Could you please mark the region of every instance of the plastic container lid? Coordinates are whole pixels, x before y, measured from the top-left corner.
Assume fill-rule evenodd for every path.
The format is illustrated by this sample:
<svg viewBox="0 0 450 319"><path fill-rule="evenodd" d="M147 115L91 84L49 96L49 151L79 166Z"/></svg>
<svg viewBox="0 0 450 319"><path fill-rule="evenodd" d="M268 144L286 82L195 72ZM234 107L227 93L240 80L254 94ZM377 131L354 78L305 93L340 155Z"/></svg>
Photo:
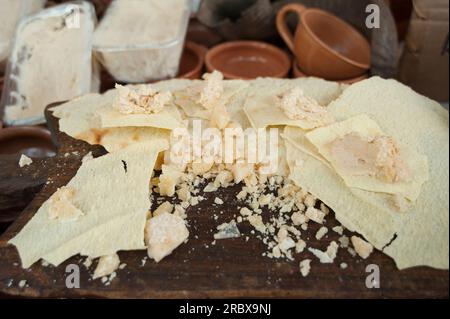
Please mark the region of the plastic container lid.
<svg viewBox="0 0 450 319"><path fill-rule="evenodd" d="M23 19L16 30L12 53L8 62L0 108L4 113L3 121L9 125L31 125L45 123L44 112L45 107L51 103L69 99L91 92L93 66L92 57L92 39L96 21L95 9L90 2L82 1L74 1L46 9L36 14Z"/></svg>

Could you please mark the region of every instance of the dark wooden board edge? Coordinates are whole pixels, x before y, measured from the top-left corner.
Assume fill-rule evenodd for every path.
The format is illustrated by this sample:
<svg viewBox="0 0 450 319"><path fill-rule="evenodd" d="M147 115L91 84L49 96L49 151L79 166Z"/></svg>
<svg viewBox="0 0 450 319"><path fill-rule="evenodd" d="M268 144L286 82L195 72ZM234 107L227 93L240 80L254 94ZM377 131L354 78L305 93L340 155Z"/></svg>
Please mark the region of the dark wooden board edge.
<svg viewBox="0 0 450 319"><path fill-rule="evenodd" d="M251 297L274 298L449 298L449 270L438 270L425 267L417 267L401 271L397 269L392 259L377 251L366 260L351 257L346 251L340 252L334 264L321 264L308 251L300 259L309 258L313 260L311 274L305 278L300 276L298 268L299 258L294 262L270 259L260 255L265 250L264 245L250 234L251 228L243 224L239 226L242 233L251 237L246 242L244 237L218 241L215 246L211 245L213 228L223 222L229 221L236 212L235 190L221 190L218 195L231 205L223 206L224 213L215 220L211 212L214 196L192 210L189 214L190 229L197 235L158 264L148 260L142 268L141 261L146 256L145 252L120 252L121 261L127 263L127 268L118 271L118 277L108 286L90 279L89 272L81 266L82 258L75 256L58 267L43 267L39 262L26 270L22 269L16 249L7 243L26 223L34 214L40 206L57 188L66 184L76 172L84 155L92 151L95 157L103 155L106 151L100 146L92 146L84 142L76 140L59 131L58 122L47 109L46 113L48 125L60 149L49 172L49 181L14 223L0 239L0 292L10 296L49 298L189 298L232 298ZM81 289L68 289L65 285L65 266L72 263L80 265L81 273ZM380 266L381 284L380 289L369 289L364 285L367 276L366 267L369 263ZM318 228L313 225L308 232L310 245L323 250L331 240L337 240L337 235L331 233L319 243L313 237ZM334 218L328 217L327 227L331 227L338 224ZM18 280L26 279L28 287L18 288ZM349 267L344 270L338 266L345 261Z"/></svg>

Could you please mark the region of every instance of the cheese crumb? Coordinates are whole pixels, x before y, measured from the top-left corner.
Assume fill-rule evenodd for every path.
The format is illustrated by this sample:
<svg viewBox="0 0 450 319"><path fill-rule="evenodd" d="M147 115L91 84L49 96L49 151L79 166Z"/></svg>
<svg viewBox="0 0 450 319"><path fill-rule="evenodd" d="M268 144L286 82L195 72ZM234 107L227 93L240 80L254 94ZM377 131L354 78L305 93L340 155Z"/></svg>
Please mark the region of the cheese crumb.
<svg viewBox="0 0 450 319"><path fill-rule="evenodd" d="M332 241L327 248L328 249L324 252L320 250L312 248L308 248L309 251L319 259L321 263L333 263L335 258L336 258L338 249L338 246L336 242Z"/></svg>
<svg viewBox="0 0 450 319"><path fill-rule="evenodd" d="M223 200L217 197L215 197L214 202L215 204L222 205L224 203Z"/></svg>
<svg viewBox="0 0 450 319"><path fill-rule="evenodd" d="M304 259L306 260L302 260L299 265L300 272L303 277L305 277L309 275L311 267L310 265L311 261L310 259Z"/></svg>
<svg viewBox="0 0 450 319"><path fill-rule="evenodd" d="M296 253L300 253L303 252L306 247L306 242L304 240L300 239L296 244L295 249Z"/></svg>
<svg viewBox="0 0 450 319"><path fill-rule="evenodd" d="M253 227L258 231L262 233L265 233L266 231L266 227L262 220L262 217L259 215L252 215L248 217L248 220Z"/></svg>
<svg viewBox="0 0 450 319"><path fill-rule="evenodd" d="M165 201L165 202L158 206L158 208L153 212L153 216L155 217L162 214L168 213L168 214L172 213L173 209L174 209L174 205L167 201Z"/></svg>
<svg viewBox="0 0 450 319"><path fill-rule="evenodd" d="M328 232L328 228L324 226L322 226L317 232L315 236L316 239L319 240L323 238Z"/></svg>
<svg viewBox="0 0 450 319"><path fill-rule="evenodd" d="M161 112L164 106L170 102L173 98L171 92L167 91L163 92L157 92L149 85L138 85L133 87L116 84L117 95L114 101L113 106L116 110L123 114L149 114Z"/></svg>
<svg viewBox="0 0 450 319"><path fill-rule="evenodd" d="M158 262L168 255L188 238L189 232L182 217L172 214L162 214L148 220L146 226L146 236L145 240L148 247L148 256Z"/></svg>
<svg viewBox="0 0 450 319"><path fill-rule="evenodd" d="M325 107L319 105L317 101L312 98L305 95L303 91L299 87L295 87L278 97L277 102L278 107L280 107L288 118L292 120L304 120L311 123L316 127L324 126L333 123L334 120Z"/></svg>
<svg viewBox="0 0 450 319"><path fill-rule="evenodd" d="M25 280L20 280L18 284L19 288L23 288L27 285L27 281Z"/></svg>
<svg viewBox="0 0 450 319"><path fill-rule="evenodd" d="M203 80L202 87L197 103L204 107L206 109L212 109L217 103L224 91L223 84L223 74L215 70L211 73L207 73L203 75Z"/></svg>
<svg viewBox="0 0 450 319"><path fill-rule="evenodd" d="M344 234L343 233L343 229L344 230L342 226L336 226L332 228L333 231L340 235Z"/></svg>
<svg viewBox="0 0 450 319"><path fill-rule="evenodd" d="M313 207L308 207L305 214L309 219L317 223L322 224L325 216L325 214L321 211Z"/></svg>
<svg viewBox="0 0 450 319"><path fill-rule="evenodd" d="M120 260L118 255L116 254L111 254L113 255L109 255L100 257L96 268L94 272L93 279L96 279L102 277L107 276L113 273L118 268L120 264Z"/></svg>
<svg viewBox="0 0 450 319"><path fill-rule="evenodd" d="M27 156L23 154L22 154L19 160L19 167L21 167L22 169L22 167L30 165L33 162L32 159Z"/></svg>
<svg viewBox="0 0 450 319"><path fill-rule="evenodd" d="M361 258L366 259L369 257L373 250L373 246L369 243L357 236L351 236L351 241L356 252Z"/></svg>

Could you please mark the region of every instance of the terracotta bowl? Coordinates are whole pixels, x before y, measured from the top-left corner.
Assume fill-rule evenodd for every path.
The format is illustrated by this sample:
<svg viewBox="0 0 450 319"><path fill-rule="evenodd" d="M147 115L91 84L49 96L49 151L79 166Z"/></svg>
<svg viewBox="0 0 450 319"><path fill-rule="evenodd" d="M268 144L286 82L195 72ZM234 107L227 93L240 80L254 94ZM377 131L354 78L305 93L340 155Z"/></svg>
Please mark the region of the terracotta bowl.
<svg viewBox="0 0 450 319"><path fill-rule="evenodd" d="M39 158L55 156L56 148L52 141L50 132L45 128L37 126L21 126L19 127L13 127L5 128L0 130L0 154L12 154L21 153L30 157Z"/></svg>
<svg viewBox="0 0 450 319"><path fill-rule="evenodd" d="M301 71L296 61L294 61L292 68L292 76L295 78L308 77L310 76ZM349 79L336 81L337 82L345 84L352 84L366 79L370 76L368 75L370 74L366 73L361 76Z"/></svg>
<svg viewBox="0 0 450 319"><path fill-rule="evenodd" d="M368 72L371 64L371 48L369 43L364 36L348 23L334 15L326 11L311 8L307 8L302 5L296 3L292 3L284 6L277 14L276 25L281 36L297 59L299 65L307 74L331 80L343 80L358 77ZM299 23L294 34L291 33L286 22L287 13L294 13L298 16Z"/></svg>
<svg viewBox="0 0 450 319"><path fill-rule="evenodd" d="M202 73L204 64L205 57L207 50L207 48L194 42L188 41L185 44L181 59L180 64L179 70L177 78L192 79L197 79L201 78Z"/></svg>
<svg viewBox="0 0 450 319"><path fill-rule="evenodd" d="M282 78L287 76L291 65L290 59L287 53L280 49L272 45L263 42L255 41L232 41L220 44L210 49L206 55L205 62L208 71L218 70L223 73L224 77L228 79L254 79L258 77L269 77Z"/></svg>

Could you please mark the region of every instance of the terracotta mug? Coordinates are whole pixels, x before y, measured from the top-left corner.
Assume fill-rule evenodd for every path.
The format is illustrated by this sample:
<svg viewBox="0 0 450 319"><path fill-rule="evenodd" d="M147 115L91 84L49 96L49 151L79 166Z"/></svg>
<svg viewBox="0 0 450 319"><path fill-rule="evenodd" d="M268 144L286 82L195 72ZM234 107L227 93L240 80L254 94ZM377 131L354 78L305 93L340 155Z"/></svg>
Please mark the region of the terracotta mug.
<svg viewBox="0 0 450 319"><path fill-rule="evenodd" d="M299 66L306 74L331 80L340 80L358 77L366 73L370 69L371 57L370 44L360 33L349 24L332 14L322 10L310 8L295 3L291 3L281 8L277 14L276 25L279 33L297 59ZM286 23L286 15L291 12L296 13L298 17L299 22L294 35L290 31Z"/></svg>

